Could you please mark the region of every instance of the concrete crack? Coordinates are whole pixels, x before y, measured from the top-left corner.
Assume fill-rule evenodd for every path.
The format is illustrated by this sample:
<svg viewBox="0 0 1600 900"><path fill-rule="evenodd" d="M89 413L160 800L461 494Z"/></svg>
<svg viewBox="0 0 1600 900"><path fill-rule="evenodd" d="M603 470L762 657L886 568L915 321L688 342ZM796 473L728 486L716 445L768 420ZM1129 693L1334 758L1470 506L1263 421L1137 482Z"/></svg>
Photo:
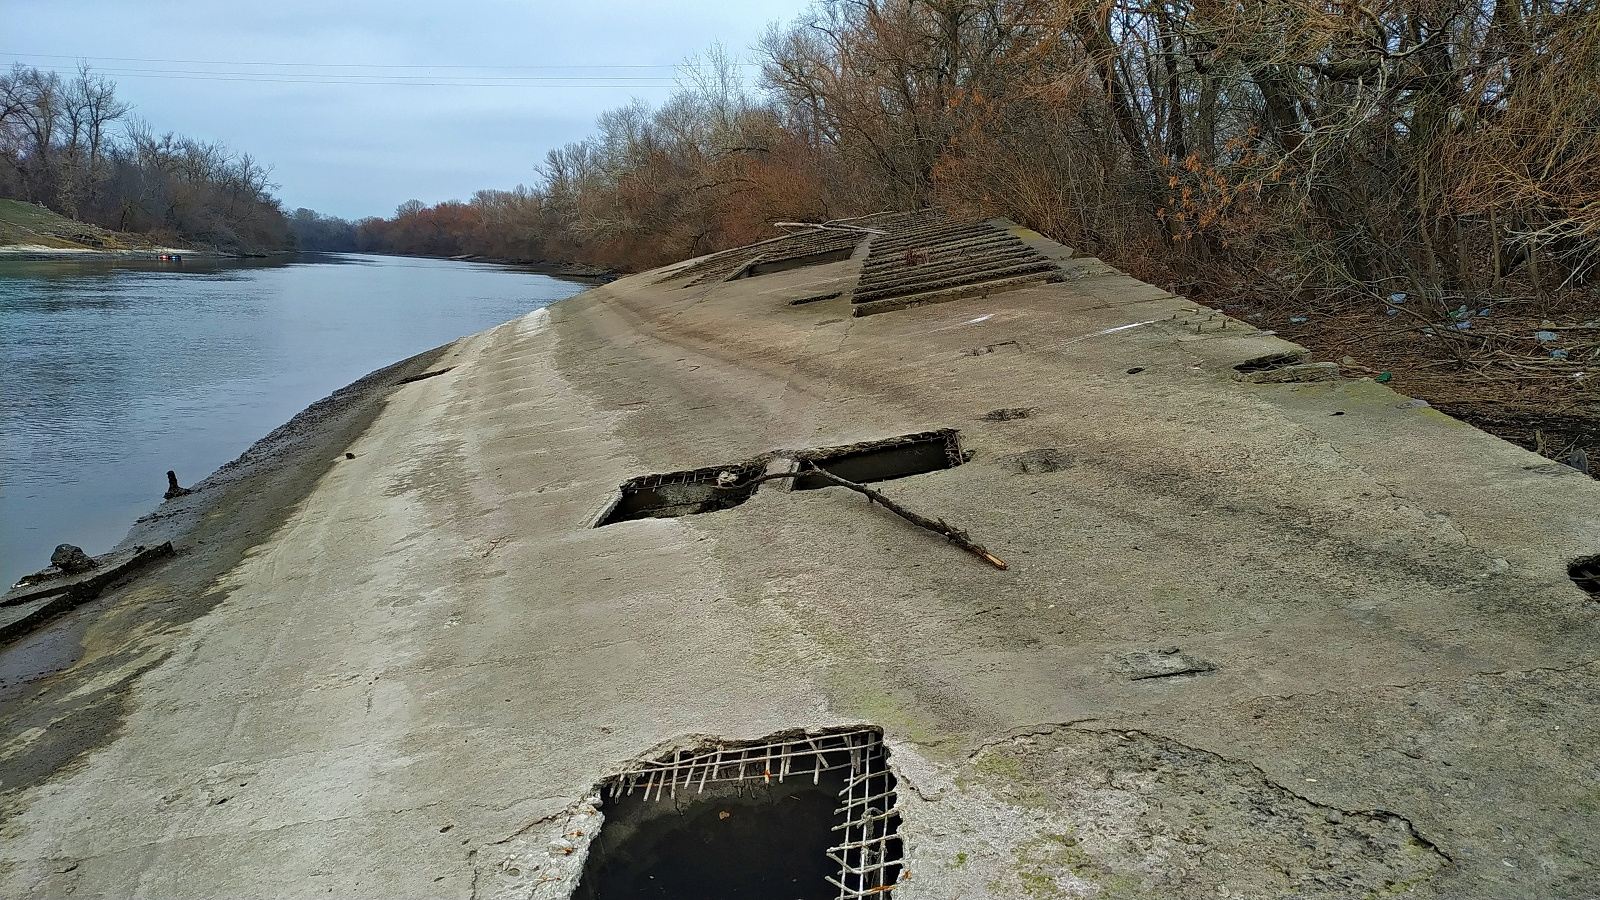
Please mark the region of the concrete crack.
<svg viewBox="0 0 1600 900"><path fill-rule="evenodd" d="M505 838L491 842L490 846L504 845L527 833L538 826L549 823L564 816L570 815L573 811L572 807L568 807L529 822Z"/></svg>
<svg viewBox="0 0 1600 900"><path fill-rule="evenodd" d="M930 803L941 801L944 796L944 792L940 791L931 797L927 794L911 779L903 771L895 770L894 774L898 785L906 788L919 797L922 801Z"/></svg>
<svg viewBox="0 0 1600 900"><path fill-rule="evenodd" d="M1258 765L1250 760L1229 757L1204 748L1188 744L1168 736L1133 728L1104 728L1100 729L1070 729L1088 732L1107 734L1136 734L1153 741L1170 743L1196 753L1204 754L1222 762L1250 768L1265 783L1315 808L1348 816L1360 816L1403 825L1411 838L1449 864L1454 865L1454 858L1436 843L1422 834L1408 817L1388 809L1350 810L1316 800L1290 788L1279 782Z"/></svg>
<svg viewBox="0 0 1600 900"><path fill-rule="evenodd" d="M969 752L967 757L970 761L987 750L1005 744L1013 743L1029 737L1045 736L1064 730L1072 730L1082 724L1100 721L1092 717L1055 723L1043 723L1014 730L1003 737L981 743Z"/></svg>

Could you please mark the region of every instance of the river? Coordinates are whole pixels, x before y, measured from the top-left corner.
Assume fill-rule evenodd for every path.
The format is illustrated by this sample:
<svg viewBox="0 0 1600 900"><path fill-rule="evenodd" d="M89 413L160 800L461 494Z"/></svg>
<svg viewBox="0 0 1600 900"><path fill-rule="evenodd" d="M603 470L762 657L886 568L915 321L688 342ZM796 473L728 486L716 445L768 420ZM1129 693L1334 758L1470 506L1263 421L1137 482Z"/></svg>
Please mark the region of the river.
<svg viewBox="0 0 1600 900"><path fill-rule="evenodd" d="M72 542L95 554L110 549L134 521L160 503L167 469L175 469L185 485L197 482L306 406L374 369L547 305L584 289L583 285L508 267L464 262L351 254L303 254L275 260L182 262L0 261L0 586L46 564L55 545Z"/></svg>

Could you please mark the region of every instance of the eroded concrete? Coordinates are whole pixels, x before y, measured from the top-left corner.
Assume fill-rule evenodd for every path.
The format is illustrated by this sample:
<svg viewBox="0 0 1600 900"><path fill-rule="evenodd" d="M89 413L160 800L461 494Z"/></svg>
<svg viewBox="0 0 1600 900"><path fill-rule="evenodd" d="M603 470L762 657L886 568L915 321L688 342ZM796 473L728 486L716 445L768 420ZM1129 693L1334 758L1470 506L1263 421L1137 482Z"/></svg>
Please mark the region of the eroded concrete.
<svg viewBox="0 0 1600 900"><path fill-rule="evenodd" d="M48 689L66 697L117 686L119 721L70 765L19 785L12 776L49 738L50 721L10 729L0 752L8 798L0 892L10 896L562 896L583 857L550 845L603 813L584 800L627 761L686 734L753 739L797 726L882 725L900 783L909 876L896 897L1588 897L1600 892L1599 605L1567 577L1568 561L1600 551L1600 486L1367 381L1255 384L1234 379L1236 363L1297 348L1024 233L1019 236L1064 267L1065 282L855 319L847 297L860 259L687 288L659 272L622 280L458 343L429 365L453 371L397 390L351 450L244 560L216 580L204 614L149 635L142 654L57 674ZM966 465L880 485L895 501L958 524L1012 565L1000 573L842 490L762 491L734 510L587 527L627 478L757 457L776 448L834 446L948 427L960 428ZM835 291L847 296L793 307L789 301ZM1210 670L1170 673L1171 657Z"/></svg>

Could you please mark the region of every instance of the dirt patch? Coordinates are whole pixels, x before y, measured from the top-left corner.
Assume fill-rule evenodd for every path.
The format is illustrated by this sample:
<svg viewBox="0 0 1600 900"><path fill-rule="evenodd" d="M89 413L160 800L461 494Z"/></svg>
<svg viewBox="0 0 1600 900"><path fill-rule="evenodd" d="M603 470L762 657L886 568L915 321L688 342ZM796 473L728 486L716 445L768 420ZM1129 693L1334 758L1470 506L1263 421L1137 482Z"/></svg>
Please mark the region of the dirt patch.
<svg viewBox="0 0 1600 900"><path fill-rule="evenodd" d="M1073 457L1070 452L1057 448L1041 448L1001 457L995 461L1001 468L1015 475L1031 475L1057 472L1069 468L1073 463Z"/></svg>
<svg viewBox="0 0 1600 900"><path fill-rule="evenodd" d="M1241 303L1208 297L1202 292L1195 298L1307 347L1313 360L1338 363L1345 375L1373 377L1452 416L1544 456L1600 477L1600 342L1600 306L1580 292L1541 302L1523 298L1460 298L1428 304L1421 298L1393 295L1400 303L1371 297L1319 301L1317 309L1302 309L1286 301Z"/></svg>

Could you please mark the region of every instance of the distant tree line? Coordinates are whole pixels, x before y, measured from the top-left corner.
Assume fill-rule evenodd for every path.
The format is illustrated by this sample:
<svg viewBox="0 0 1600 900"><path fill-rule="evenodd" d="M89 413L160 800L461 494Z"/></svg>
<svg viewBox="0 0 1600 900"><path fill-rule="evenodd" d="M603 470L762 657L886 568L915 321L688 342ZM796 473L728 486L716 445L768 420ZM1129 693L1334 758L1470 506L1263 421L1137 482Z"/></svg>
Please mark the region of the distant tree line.
<svg viewBox="0 0 1600 900"><path fill-rule="evenodd" d="M0 75L0 196L36 202L66 216L116 230L148 234L160 239L196 242L234 251L287 247L290 238L287 223L273 194L268 169L248 154L234 152L222 145L155 131L148 124L130 117L130 107L116 96L115 84L82 65L73 77L17 64Z"/></svg>
<svg viewBox="0 0 1600 900"><path fill-rule="evenodd" d="M394 217L353 224L358 246L381 251L557 258L631 270L772 235L771 223L940 204L971 214L1002 214L1151 279L1203 290L1303 295L1404 290L1430 297L1515 287L1539 296L1593 279L1600 256L1600 5L1596 0L1260 0L1220 4L1182 0L820 0L798 22L765 35L758 91L750 93L728 55L716 50L686 67L682 88L657 110L637 103L602 114L592 138L549 152L533 188L481 193L466 203L403 206Z"/></svg>

